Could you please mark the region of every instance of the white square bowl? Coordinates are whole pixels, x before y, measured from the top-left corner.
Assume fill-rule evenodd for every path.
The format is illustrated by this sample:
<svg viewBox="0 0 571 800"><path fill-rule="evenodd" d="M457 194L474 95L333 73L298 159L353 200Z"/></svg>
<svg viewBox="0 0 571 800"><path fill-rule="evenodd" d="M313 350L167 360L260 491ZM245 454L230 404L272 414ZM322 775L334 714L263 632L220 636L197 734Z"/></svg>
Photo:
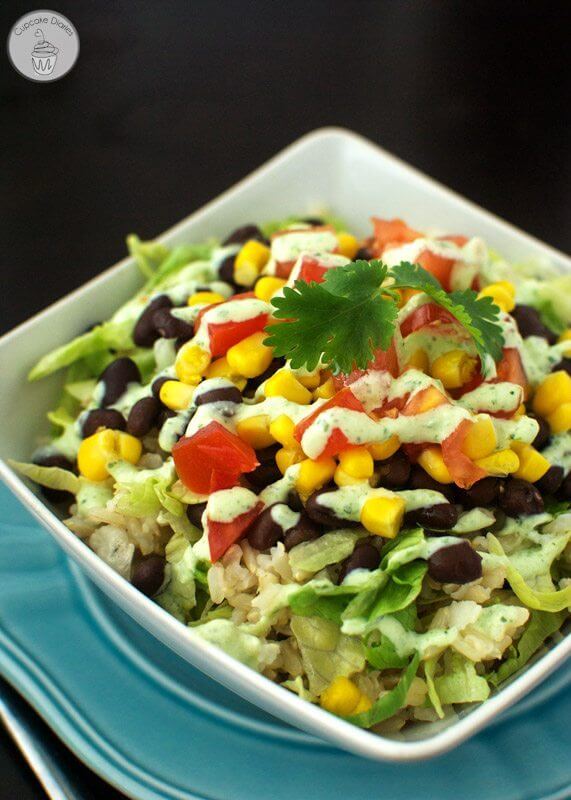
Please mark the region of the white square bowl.
<svg viewBox="0 0 571 800"><path fill-rule="evenodd" d="M571 259L472 204L352 132L329 127L307 135L219 197L159 237L168 246L224 234L244 222L277 218L293 213L314 213L323 206L342 217L357 234L367 234L369 216L403 217L415 228L439 227L453 233L482 236L489 245L511 259L545 256L563 271L571 270ZM301 699L248 668L200 638L120 577L69 531L37 495L36 491L0 460L0 476L92 580L140 624L193 665L258 706L296 726L361 755L381 760L410 761L437 756L463 741L528 692L571 654L571 636L558 643L487 701L453 719L412 727L397 739L382 737L358 728ZM126 259L0 339L2 394L0 417L0 456L28 460L38 435L46 430L45 413L57 399L61 381L58 375L37 384L29 384L25 376L42 354L74 337L94 320L106 318L138 289L142 279L132 259Z"/></svg>

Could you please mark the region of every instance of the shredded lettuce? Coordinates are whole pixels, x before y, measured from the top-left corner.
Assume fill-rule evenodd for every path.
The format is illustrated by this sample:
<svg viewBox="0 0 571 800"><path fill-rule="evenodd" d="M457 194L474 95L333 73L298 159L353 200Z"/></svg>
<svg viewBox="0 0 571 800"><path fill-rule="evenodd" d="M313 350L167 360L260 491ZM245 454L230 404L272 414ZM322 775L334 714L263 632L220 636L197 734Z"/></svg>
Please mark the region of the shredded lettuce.
<svg viewBox="0 0 571 800"><path fill-rule="evenodd" d="M181 503L168 495L167 491L176 478L174 467L172 460L168 458L159 469L140 469L125 461L112 462L108 466L108 470L116 482L115 506L118 512L133 517L157 516L163 506L168 512L177 516L182 516L184 509Z"/></svg>
<svg viewBox="0 0 571 800"><path fill-rule="evenodd" d="M315 540L302 543L293 548L289 554L289 562L294 573L298 571L317 572L328 565L337 563L351 555L358 539L365 534L351 529L342 529L327 533Z"/></svg>
<svg viewBox="0 0 571 800"><path fill-rule="evenodd" d="M214 619L205 623L192 627L193 634L200 637L222 649L228 654L251 668L259 671L266 665L274 661L279 652L279 644L266 642L248 632L228 619Z"/></svg>
<svg viewBox="0 0 571 800"><path fill-rule="evenodd" d="M441 713L443 705L462 703L479 702L486 700L491 692L487 679L477 674L474 663L457 652L450 650L445 652L443 659L444 665L444 673L434 679L434 690L439 699L438 705Z"/></svg>
<svg viewBox="0 0 571 800"><path fill-rule="evenodd" d="M183 244L175 247L160 264L154 273L149 276L149 280L145 287L147 291L162 285L169 279L187 265L192 262L206 260L210 258L214 247L213 243L206 243L204 244Z"/></svg>
<svg viewBox="0 0 571 800"><path fill-rule="evenodd" d="M419 653L415 653L410 662L402 674L398 684L391 690L381 695L369 710L365 712L347 717L347 720L360 727L369 728L387 719L397 713L406 703L406 698L412 682L416 675L420 661L420 657Z"/></svg>
<svg viewBox="0 0 571 800"><path fill-rule="evenodd" d="M167 583L163 591L156 597L156 601L166 610L181 621L186 622L191 611L196 606L196 573L198 566L198 559L184 534L180 533L175 533L166 546L165 551L167 563Z"/></svg>
<svg viewBox="0 0 571 800"><path fill-rule="evenodd" d="M77 493L80 487L80 478L71 471L58 467L54 467L40 466L32 463L16 461L8 458L9 465L23 475L38 484L48 488L69 492L73 494Z"/></svg>
<svg viewBox="0 0 571 800"><path fill-rule="evenodd" d="M134 259L143 276L147 278L152 278L158 268L169 255L169 248L165 245L159 242L153 240L147 241L142 241L136 234L129 234L126 240L128 250L130 254Z"/></svg>
<svg viewBox="0 0 571 800"><path fill-rule="evenodd" d="M401 668L406 666L408 662L408 656L399 655L393 643L390 638L377 631L373 635L366 637L366 658L370 665L377 669L388 669ZM416 606L411 605L406 608L393 614L392 618L397 620L403 627L407 631L414 631L417 620L417 615Z"/></svg>

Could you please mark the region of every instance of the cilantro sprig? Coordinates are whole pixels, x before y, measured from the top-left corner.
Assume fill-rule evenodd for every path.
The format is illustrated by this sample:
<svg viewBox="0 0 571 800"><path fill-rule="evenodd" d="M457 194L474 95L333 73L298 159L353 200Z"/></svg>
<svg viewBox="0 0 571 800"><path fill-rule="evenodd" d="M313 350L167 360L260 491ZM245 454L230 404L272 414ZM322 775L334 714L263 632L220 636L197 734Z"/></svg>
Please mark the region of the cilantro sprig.
<svg viewBox="0 0 571 800"><path fill-rule="evenodd" d="M274 348L276 355L288 357L293 368L314 369L321 359L335 372L349 372L356 367L365 369L378 349L387 350L394 334L398 314L396 290L407 288L422 291L435 303L450 313L470 334L483 363L486 354L499 361L504 341L502 330L498 322L499 310L490 297L479 298L472 289L447 293L433 275L418 265L405 262L390 269L379 260L358 260L342 267L327 270L323 283L296 281L293 287L285 287L282 296L271 299L275 318L286 321L268 326L266 343Z"/></svg>

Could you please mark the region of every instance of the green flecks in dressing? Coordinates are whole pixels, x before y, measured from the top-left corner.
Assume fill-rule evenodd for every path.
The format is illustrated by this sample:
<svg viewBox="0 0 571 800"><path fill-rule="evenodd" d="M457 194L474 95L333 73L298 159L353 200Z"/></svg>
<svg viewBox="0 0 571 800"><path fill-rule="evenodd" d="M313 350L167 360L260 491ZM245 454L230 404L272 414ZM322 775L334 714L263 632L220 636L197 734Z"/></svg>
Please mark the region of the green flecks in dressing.
<svg viewBox="0 0 571 800"><path fill-rule="evenodd" d="M400 497L404 500L406 509L408 511L449 502L441 493L431 490L409 490L394 492L381 487L375 489L365 482L343 487L319 495L319 504L331 510L335 516L345 520L359 521L362 507L367 500L373 497Z"/></svg>
<svg viewBox="0 0 571 800"><path fill-rule="evenodd" d="M505 449L510 447L512 443L516 441L529 444L534 440L539 430L539 426L536 420L525 415L512 419L492 418L492 422L496 433L498 450Z"/></svg>
<svg viewBox="0 0 571 800"><path fill-rule="evenodd" d="M520 385L509 382L500 382L498 383L483 383L475 389L465 394L456 401L458 405L472 412L489 412L493 413L502 412L514 412L523 401L523 390Z"/></svg>
<svg viewBox="0 0 571 800"><path fill-rule="evenodd" d="M215 522L226 523L230 522L250 510L259 502L259 498L251 491L242 487L235 487L215 492L210 495L207 504L206 514L208 519Z"/></svg>
<svg viewBox="0 0 571 800"><path fill-rule="evenodd" d="M543 449L542 454L552 465L561 466L564 470L566 476L571 470L571 433L567 432L553 435L548 446Z"/></svg>
<svg viewBox="0 0 571 800"><path fill-rule="evenodd" d="M272 507L270 512L272 520L284 531L286 531L295 526L299 521L301 517L301 514L292 510L286 505L282 503L277 503Z"/></svg>

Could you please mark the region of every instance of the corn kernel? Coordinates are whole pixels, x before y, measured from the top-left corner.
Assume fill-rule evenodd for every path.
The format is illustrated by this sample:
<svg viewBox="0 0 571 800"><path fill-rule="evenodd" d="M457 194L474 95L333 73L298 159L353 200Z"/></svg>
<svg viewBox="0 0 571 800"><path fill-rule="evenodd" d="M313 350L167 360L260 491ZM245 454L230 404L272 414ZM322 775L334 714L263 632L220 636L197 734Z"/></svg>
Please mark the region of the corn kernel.
<svg viewBox="0 0 571 800"><path fill-rule="evenodd" d="M356 478L350 475L346 472L338 465L334 474L333 479L337 486L341 487L344 486L357 485L355 484L363 483L364 479L360 478Z"/></svg>
<svg viewBox="0 0 571 800"><path fill-rule="evenodd" d="M441 447L437 445L432 445L425 448L418 457L418 462L423 469L433 478L440 483L447 484L454 482L443 459Z"/></svg>
<svg viewBox="0 0 571 800"><path fill-rule="evenodd" d="M112 460L123 459L135 465L138 461L142 452L141 442L135 437L121 431L103 428L81 442L78 453L78 467L81 474L90 481L103 481L109 476L107 466Z"/></svg>
<svg viewBox="0 0 571 800"><path fill-rule="evenodd" d="M400 448L400 441L396 435L392 435L390 438L382 442L371 444L367 447L372 457L376 461L380 461L385 460L394 454Z"/></svg>
<svg viewBox="0 0 571 800"><path fill-rule="evenodd" d="M160 388L159 396L162 403L168 408L174 411L181 411L188 408L192 400L195 387L175 380L168 380Z"/></svg>
<svg viewBox="0 0 571 800"><path fill-rule="evenodd" d="M264 385L266 397L279 396L296 403L303 405L309 404L312 398L311 392L301 384L291 372L285 369L281 369L268 379Z"/></svg>
<svg viewBox="0 0 571 800"><path fill-rule="evenodd" d="M222 295L216 292L206 291L200 291L189 297L187 302L188 306L203 305L211 305L225 302L226 298Z"/></svg>
<svg viewBox="0 0 571 800"><path fill-rule="evenodd" d="M428 374L429 366L429 361L428 356L425 350L421 348L417 348L410 356L405 366L405 369L409 369L413 368Z"/></svg>
<svg viewBox="0 0 571 800"><path fill-rule="evenodd" d="M418 290L408 288L397 290L399 297L397 304L399 308L403 308L414 296L422 293Z"/></svg>
<svg viewBox="0 0 571 800"><path fill-rule="evenodd" d="M431 365L431 373L433 377L441 381L444 388L449 389L459 388L469 381L472 377L476 368L476 359L460 349L456 349L448 352L438 357Z"/></svg>
<svg viewBox="0 0 571 800"><path fill-rule="evenodd" d="M221 357L211 363L205 373L205 378L212 378L221 377L226 378L236 385L242 392L246 385L247 380L244 376L235 374L231 368L226 357Z"/></svg>
<svg viewBox="0 0 571 800"><path fill-rule="evenodd" d="M255 240L248 240L242 247L235 258L234 267L234 279L237 284L243 286L251 286L259 275L270 257L270 251L268 247L262 243Z"/></svg>
<svg viewBox="0 0 571 800"><path fill-rule="evenodd" d="M275 443L275 439L271 434L269 428L269 415L261 414L243 419L236 424L236 432L241 439L249 444L255 449L259 449L271 446Z"/></svg>
<svg viewBox="0 0 571 800"><path fill-rule="evenodd" d="M395 538L399 531L403 520L405 509L405 503L402 498L395 496L393 497L372 497L366 500L361 510L360 516L360 520L363 526L371 533L387 538Z"/></svg>
<svg viewBox="0 0 571 800"><path fill-rule="evenodd" d="M571 377L566 371L560 370L550 374L541 382L536 391L533 400L533 410L541 416L547 417L553 412L562 404L571 402Z"/></svg>
<svg viewBox="0 0 571 800"><path fill-rule="evenodd" d="M353 709L352 714L358 714L363 713L369 711L373 704L369 697L364 694L362 694L357 706Z"/></svg>
<svg viewBox="0 0 571 800"><path fill-rule="evenodd" d="M261 300L269 303L272 297L286 285L287 281L278 277L270 276L263 276L255 283L254 292L256 297Z"/></svg>
<svg viewBox="0 0 571 800"><path fill-rule="evenodd" d="M296 376L299 381L303 386L312 391L317 389L320 385L321 381L320 373L319 371L313 374L305 375L298 375Z"/></svg>
<svg viewBox="0 0 571 800"><path fill-rule="evenodd" d="M533 483L540 479L547 472L551 465L549 461L531 445L518 442L514 442L512 448L517 454L520 462L517 470L513 473L515 477Z"/></svg>
<svg viewBox="0 0 571 800"><path fill-rule="evenodd" d="M488 418L480 418L475 421L468 431L461 448L463 453L469 458L474 460L486 457L495 451L497 444L497 436L492 421Z"/></svg>
<svg viewBox="0 0 571 800"><path fill-rule="evenodd" d="M497 306L504 312L511 312L515 306L515 287L509 281L499 281L499 282L491 284L486 287L479 293L478 298L486 297L490 297Z"/></svg>
<svg viewBox="0 0 571 800"><path fill-rule="evenodd" d="M276 453L275 458L276 463L281 473L284 474L289 467L300 462L304 459L304 455L300 447L293 449L283 447Z"/></svg>
<svg viewBox="0 0 571 800"><path fill-rule="evenodd" d="M527 410L525 404L521 403L519 407L516 410L514 414L514 418L517 418L522 416L526 414Z"/></svg>
<svg viewBox="0 0 571 800"><path fill-rule="evenodd" d="M339 463L342 470L350 476L359 479L368 479L373 475L374 467L373 458L369 451L364 447L354 447L341 452L339 456Z"/></svg>
<svg viewBox="0 0 571 800"><path fill-rule="evenodd" d="M190 341L183 345L178 352L176 357L175 366L176 374L180 381L191 385L195 385L200 381L200 377L205 373L210 364L211 358L209 352L194 344Z"/></svg>
<svg viewBox="0 0 571 800"><path fill-rule="evenodd" d="M269 367L273 357L273 348L265 346L263 342L267 337L265 333L261 332L257 332L247 337L231 347L227 352L226 356L230 367L233 371L248 378L256 377L262 374Z"/></svg>
<svg viewBox="0 0 571 800"><path fill-rule="evenodd" d="M518 455L512 450L508 449L504 449L483 458L476 460L475 463L490 475L498 477L504 477L517 471L520 463Z"/></svg>
<svg viewBox="0 0 571 800"><path fill-rule="evenodd" d="M316 491L333 478L337 465L334 459L326 457L315 460L307 459L301 461L299 473L296 480L296 488L299 494L306 497Z"/></svg>
<svg viewBox="0 0 571 800"><path fill-rule="evenodd" d="M571 402L565 402L558 406L552 413L547 416L547 420L550 426L552 433L561 433L566 432L571 429Z"/></svg>
<svg viewBox="0 0 571 800"><path fill-rule="evenodd" d="M571 341L571 328L568 328L559 336L558 341L559 343L569 341Z"/></svg>
<svg viewBox="0 0 571 800"><path fill-rule="evenodd" d="M313 393L313 399L330 399L335 395L336 391L333 379L330 377L321 384Z"/></svg>
<svg viewBox="0 0 571 800"><path fill-rule="evenodd" d="M295 439L294 434L295 425L291 418L284 414L282 414L276 418L270 423L269 430L274 439L286 448L295 450L300 446L298 441Z"/></svg>
<svg viewBox="0 0 571 800"><path fill-rule="evenodd" d="M342 716L346 716L350 715L354 712L362 698L362 694L358 687L349 678L340 676L334 679L327 689L323 691L320 697L320 703L321 707L330 712Z"/></svg>
<svg viewBox="0 0 571 800"><path fill-rule="evenodd" d="M359 249L359 245L357 240L353 235L346 232L337 233L338 243L338 249L341 254L350 260L354 259Z"/></svg>

